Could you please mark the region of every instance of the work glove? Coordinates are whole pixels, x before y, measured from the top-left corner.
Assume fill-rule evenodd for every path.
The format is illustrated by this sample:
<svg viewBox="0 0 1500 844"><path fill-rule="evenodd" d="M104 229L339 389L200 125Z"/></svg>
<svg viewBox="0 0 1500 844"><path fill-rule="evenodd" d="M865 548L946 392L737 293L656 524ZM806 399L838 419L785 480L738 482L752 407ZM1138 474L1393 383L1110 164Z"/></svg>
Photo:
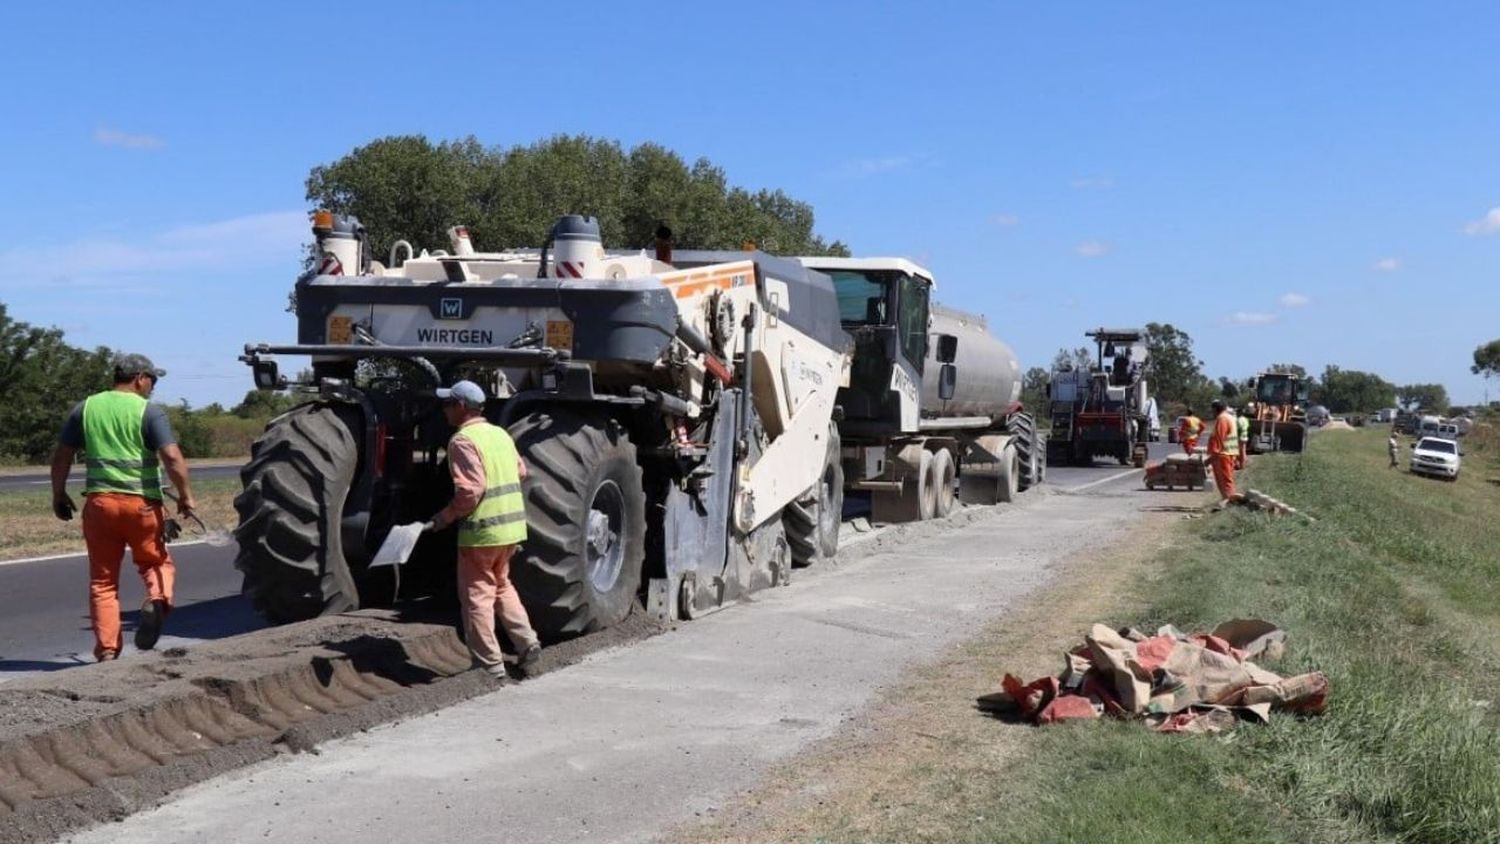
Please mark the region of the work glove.
<svg viewBox="0 0 1500 844"><path fill-rule="evenodd" d="M162 532L162 536L165 543L170 543L176 541L181 534L182 530L181 525L174 519L169 518L164 521Z"/></svg>
<svg viewBox="0 0 1500 844"><path fill-rule="evenodd" d="M440 528L438 528L435 520L428 520L423 523L422 532L427 533L431 533L436 531Z"/></svg>
<svg viewBox="0 0 1500 844"><path fill-rule="evenodd" d="M54 515L59 519L63 521L70 521L77 508L71 497L64 492L58 496L54 496L52 504Z"/></svg>

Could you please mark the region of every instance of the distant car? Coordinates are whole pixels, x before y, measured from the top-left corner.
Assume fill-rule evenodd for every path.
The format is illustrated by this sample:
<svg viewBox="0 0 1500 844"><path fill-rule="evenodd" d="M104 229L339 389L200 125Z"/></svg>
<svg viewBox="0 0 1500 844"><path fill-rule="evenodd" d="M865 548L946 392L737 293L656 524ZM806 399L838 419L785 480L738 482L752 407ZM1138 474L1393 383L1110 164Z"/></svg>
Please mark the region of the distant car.
<svg viewBox="0 0 1500 844"><path fill-rule="evenodd" d="M1319 405L1314 405L1306 409L1306 418L1309 425L1316 427L1320 427L1327 424L1332 416L1326 407Z"/></svg>
<svg viewBox="0 0 1500 844"><path fill-rule="evenodd" d="M1410 465L1411 472L1445 479L1451 481L1456 480L1460 471L1462 454L1455 440L1433 437L1422 437L1419 441L1413 444Z"/></svg>

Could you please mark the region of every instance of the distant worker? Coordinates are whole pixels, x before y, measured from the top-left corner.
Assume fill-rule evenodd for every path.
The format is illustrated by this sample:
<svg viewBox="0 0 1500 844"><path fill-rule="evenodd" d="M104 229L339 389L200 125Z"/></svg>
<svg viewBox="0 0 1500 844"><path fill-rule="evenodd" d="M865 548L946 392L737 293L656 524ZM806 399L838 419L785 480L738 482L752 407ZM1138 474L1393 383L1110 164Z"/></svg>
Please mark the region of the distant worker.
<svg viewBox="0 0 1500 844"><path fill-rule="evenodd" d="M149 651L157 644L165 618L172 610L175 568L166 544L161 478L162 467L178 493L178 514L190 516L194 509L187 466L162 407L148 403L157 381L166 374L142 354L115 357L112 388L94 395L75 405L65 423L50 466L54 514L61 520L70 521L77 507L66 491L66 480L79 449L84 452L86 472L82 524L90 568L90 617L95 640L94 655L97 661L116 660L123 646L118 591L123 554L127 546L147 592L134 637L136 648Z"/></svg>
<svg viewBox="0 0 1500 844"><path fill-rule="evenodd" d="M1400 465L1398 459L1399 443L1397 433L1393 430L1389 436L1388 440L1389 468L1396 468Z"/></svg>
<svg viewBox="0 0 1500 844"><path fill-rule="evenodd" d="M475 663L498 680L506 678L503 655L496 633L496 612L517 652L522 673L532 670L540 654L540 644L526 610L508 576L511 560L528 533L521 483L528 473L508 432L484 419L485 392L477 384L463 379L448 389L437 389L447 421L457 429L446 448L454 487L454 499L428 523L428 530L439 530L458 522L458 590L464 618L465 639Z"/></svg>
<svg viewBox="0 0 1500 844"><path fill-rule="evenodd" d="M1183 417L1178 436L1179 442L1183 445L1185 453L1190 456L1196 452L1200 435L1205 425L1190 406L1186 411L1186 415Z"/></svg>
<svg viewBox="0 0 1500 844"><path fill-rule="evenodd" d="M1236 457L1239 452L1237 423L1223 401L1217 399L1211 404L1214 415L1214 428L1209 440L1208 452L1216 484L1224 501L1236 496L1234 477Z"/></svg>
<svg viewBox="0 0 1500 844"><path fill-rule="evenodd" d="M1250 435L1250 408L1246 408L1242 413L1237 416L1238 440L1238 452L1236 464L1236 469L1244 469L1248 459L1248 447Z"/></svg>

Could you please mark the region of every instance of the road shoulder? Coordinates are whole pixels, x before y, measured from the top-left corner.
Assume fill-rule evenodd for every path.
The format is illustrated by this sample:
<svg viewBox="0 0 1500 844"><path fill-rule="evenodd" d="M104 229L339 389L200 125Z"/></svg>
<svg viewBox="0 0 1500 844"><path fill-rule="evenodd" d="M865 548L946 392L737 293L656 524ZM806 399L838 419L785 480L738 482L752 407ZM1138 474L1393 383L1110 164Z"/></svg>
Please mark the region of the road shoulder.
<svg viewBox="0 0 1500 844"><path fill-rule="evenodd" d="M973 706L976 696L995 691L1004 671L1028 677L1056 672L1062 652L1076 643L1079 633L1118 610L1122 597L1156 574L1161 552L1176 540L1175 526L1185 515L1166 506L1149 509L1105 548L1070 558L1056 567L1054 579L999 618L974 630L974 635L946 649L938 658L910 671L909 678L885 690L844 729L779 765L764 778L778 787L747 789L718 810L674 831L666 840L687 844L706 842L920 840L945 841L960 837L971 815L975 788L980 783L987 800L1005 801L1011 788L1010 766L1025 753L1036 728L984 718ZM1206 503L1203 496L1182 494L1173 503Z"/></svg>

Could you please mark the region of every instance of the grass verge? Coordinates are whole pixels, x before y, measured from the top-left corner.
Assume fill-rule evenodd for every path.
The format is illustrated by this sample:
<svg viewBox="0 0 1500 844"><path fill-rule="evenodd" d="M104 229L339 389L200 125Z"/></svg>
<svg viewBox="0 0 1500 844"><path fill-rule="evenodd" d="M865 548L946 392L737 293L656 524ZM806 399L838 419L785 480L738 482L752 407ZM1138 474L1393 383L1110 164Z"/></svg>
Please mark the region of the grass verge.
<svg viewBox="0 0 1500 844"><path fill-rule="evenodd" d="M1254 458L1247 482L1319 518L1315 524L1235 510L1192 521L1149 521L1128 542L1143 544L1068 574L1031 609L997 624L893 692L858 735L839 739L778 775L787 798L752 797L700 833L715 839L820 841L1411 841L1500 841L1500 549L1500 486L1489 482L1488 458L1473 461L1456 484L1428 480L1386 467L1383 430L1316 434L1305 454ZM1220 737L1152 735L1136 725L1099 721L1039 729L987 720L971 710L973 695L992 690L1005 669L1030 675L1058 670L1062 649L1077 641L1090 620L1149 628L1170 622L1187 629L1247 615L1268 618L1290 631L1290 652L1274 668L1287 675L1322 669L1332 682L1329 712L1318 718L1279 717L1266 727L1243 725Z"/></svg>
<svg viewBox="0 0 1500 844"><path fill-rule="evenodd" d="M84 553L84 547L79 516L66 523L57 519L52 515L50 488L45 486L24 488L20 491L0 491L0 561L60 553ZM239 478L210 478L193 483L193 489L197 500L199 517L211 528L231 529L238 523L232 501L241 489ZM77 484L70 486L70 491L79 507L83 504ZM168 502L169 513L176 508Z"/></svg>

